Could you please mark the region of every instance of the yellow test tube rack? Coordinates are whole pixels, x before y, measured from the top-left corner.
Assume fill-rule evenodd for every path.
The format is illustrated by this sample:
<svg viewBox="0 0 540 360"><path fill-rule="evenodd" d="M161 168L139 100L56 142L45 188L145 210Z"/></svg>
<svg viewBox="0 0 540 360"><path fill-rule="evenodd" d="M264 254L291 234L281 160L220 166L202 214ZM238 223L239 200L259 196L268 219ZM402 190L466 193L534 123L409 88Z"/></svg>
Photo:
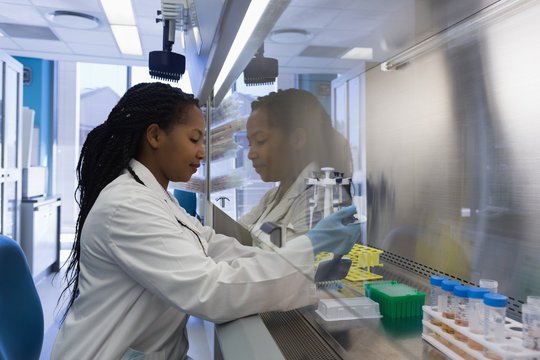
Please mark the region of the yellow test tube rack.
<svg viewBox="0 0 540 360"><path fill-rule="evenodd" d="M384 265L380 263L380 255L383 251L366 246L357 244L355 244L350 252L343 256L352 260L351 267L345 279L352 282L361 281L382 279L382 276L371 272L371 267L378 266L382 267ZM315 262L315 266L322 260L330 259L333 255L331 253L323 252L318 255Z"/></svg>

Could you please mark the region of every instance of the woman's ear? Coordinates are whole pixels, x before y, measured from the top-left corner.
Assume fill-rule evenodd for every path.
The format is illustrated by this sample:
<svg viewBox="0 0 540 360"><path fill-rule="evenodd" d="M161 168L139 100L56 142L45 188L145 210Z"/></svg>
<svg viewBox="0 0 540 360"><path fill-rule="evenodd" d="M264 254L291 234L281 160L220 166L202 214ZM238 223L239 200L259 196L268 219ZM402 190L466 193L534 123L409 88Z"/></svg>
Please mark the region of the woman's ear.
<svg viewBox="0 0 540 360"><path fill-rule="evenodd" d="M306 148L307 140L307 132L305 128L299 128L295 129L290 137L291 145L292 149L297 150L302 150L305 146Z"/></svg>
<svg viewBox="0 0 540 360"><path fill-rule="evenodd" d="M147 142L152 149L156 149L159 147L159 143L161 135L161 129L158 124L153 123L147 127L145 137L147 141Z"/></svg>

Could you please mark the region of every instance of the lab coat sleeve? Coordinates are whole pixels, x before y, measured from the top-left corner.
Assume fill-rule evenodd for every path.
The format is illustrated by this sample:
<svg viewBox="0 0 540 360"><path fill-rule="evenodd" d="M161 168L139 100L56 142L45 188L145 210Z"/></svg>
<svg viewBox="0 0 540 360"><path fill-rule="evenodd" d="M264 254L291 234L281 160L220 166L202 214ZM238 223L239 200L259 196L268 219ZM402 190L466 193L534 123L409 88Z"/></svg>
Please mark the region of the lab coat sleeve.
<svg viewBox="0 0 540 360"><path fill-rule="evenodd" d="M300 238L278 254L261 250L240 248L229 239L214 234L208 239L215 243L209 247L209 253L216 253L217 261L205 255L198 241L191 231L179 225L160 201L148 191L141 191L138 196L119 203L105 222L112 260L135 281L147 290L158 296L164 301L184 312L218 323L265 311L286 310L305 306L316 302L314 283L304 274L312 266L313 256L309 240ZM226 244L231 245L231 251L222 250ZM295 267L283 259L294 259ZM220 256L229 260L219 261ZM233 259L235 253L239 258Z"/></svg>
<svg viewBox="0 0 540 360"><path fill-rule="evenodd" d="M263 250L257 247L241 245L236 239L220 234L216 234L214 230L210 227L201 225L200 230L208 243L209 249L209 255L216 261L223 261L232 264L240 258L254 257L258 254L267 252L267 250ZM274 247L274 251L285 261L312 279L314 267L313 262L314 257L311 242L306 236L300 236L294 239L289 239L285 247L281 249Z"/></svg>

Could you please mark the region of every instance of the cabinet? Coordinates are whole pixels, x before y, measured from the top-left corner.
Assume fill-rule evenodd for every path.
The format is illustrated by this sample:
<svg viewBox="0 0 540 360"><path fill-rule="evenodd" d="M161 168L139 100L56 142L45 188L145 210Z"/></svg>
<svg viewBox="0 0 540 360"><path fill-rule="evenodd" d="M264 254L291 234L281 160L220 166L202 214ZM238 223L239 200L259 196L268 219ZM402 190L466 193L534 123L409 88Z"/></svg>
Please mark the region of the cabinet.
<svg viewBox="0 0 540 360"><path fill-rule="evenodd" d="M48 270L59 271L59 247L60 228L59 224L61 199L57 196L43 196L45 197L26 198L22 200L21 209L22 220L21 241L21 246L26 255L32 275L36 278Z"/></svg>
<svg viewBox="0 0 540 360"><path fill-rule="evenodd" d="M1 198L0 205L0 233L19 241L20 221L21 186L21 133L20 128L22 112L22 74L23 68L21 64L8 55L0 51L0 194Z"/></svg>

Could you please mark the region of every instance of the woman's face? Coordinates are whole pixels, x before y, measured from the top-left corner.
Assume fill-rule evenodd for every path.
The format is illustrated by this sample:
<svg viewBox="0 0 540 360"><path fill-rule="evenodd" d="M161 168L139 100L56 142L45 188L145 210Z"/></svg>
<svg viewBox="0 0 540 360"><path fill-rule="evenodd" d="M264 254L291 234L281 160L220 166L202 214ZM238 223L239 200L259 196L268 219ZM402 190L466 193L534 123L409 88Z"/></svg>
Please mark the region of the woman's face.
<svg viewBox="0 0 540 360"><path fill-rule="evenodd" d="M248 157L252 162L255 169L263 181L268 182L282 181L287 175L290 159L292 154L289 148L288 137L281 129L275 126L270 126L267 110L260 108L253 111L248 118L247 127L247 135L250 148L248 153Z"/></svg>
<svg viewBox="0 0 540 360"><path fill-rule="evenodd" d="M187 182L197 170L205 156L204 119L201 110L195 106L190 106L184 115L187 119L181 124L174 125L168 132L163 131L163 141L159 149L160 155L159 160L163 175L168 181L179 182Z"/></svg>

